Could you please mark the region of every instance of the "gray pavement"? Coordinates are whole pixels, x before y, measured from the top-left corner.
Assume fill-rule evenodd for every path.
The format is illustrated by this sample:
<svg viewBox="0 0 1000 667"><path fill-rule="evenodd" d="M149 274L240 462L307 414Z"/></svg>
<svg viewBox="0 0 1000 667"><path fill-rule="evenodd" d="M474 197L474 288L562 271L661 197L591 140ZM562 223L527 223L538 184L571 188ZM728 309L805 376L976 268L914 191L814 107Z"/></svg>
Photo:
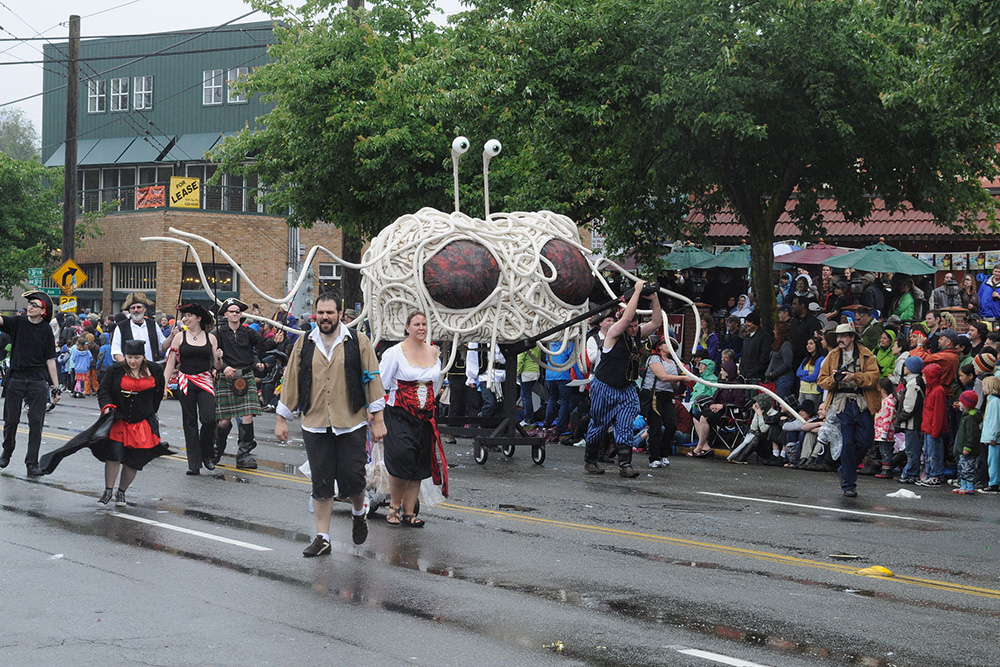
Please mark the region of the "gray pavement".
<svg viewBox="0 0 1000 667"><path fill-rule="evenodd" d="M421 511L428 524L423 530L389 527L382 511L372 519L369 541L359 548L351 543L348 505L335 508L332 556L305 560L300 553L312 537L307 480L295 470L305 459L300 440L278 444L272 434L273 416L258 419L260 470L236 471L231 454L216 475L186 476L182 458L160 458L140 473L129 494L130 507L117 511L97 510L103 466L85 451L68 458L53 475L30 481L23 473L24 434L10 466L0 474L0 589L5 592L0 651L5 664L293 664L316 660L351 665L419 664L436 665L797 665L816 664L917 665L993 665L1000 622L997 522L1000 498L952 496L949 489L919 489L921 500L887 498L895 483L862 477L857 500L843 499L836 475L675 457L668 469L647 471L643 454L635 457L643 474L636 480L582 474L582 449L552 445L544 465L533 465L526 447L509 459L494 451L485 465L475 465L470 440L448 447L452 494L446 503ZM67 398L47 419L43 452L61 444L96 418L96 400ZM179 405L170 400L160 412L165 440L182 447ZM857 571L878 565L894 576L862 576Z"/></svg>

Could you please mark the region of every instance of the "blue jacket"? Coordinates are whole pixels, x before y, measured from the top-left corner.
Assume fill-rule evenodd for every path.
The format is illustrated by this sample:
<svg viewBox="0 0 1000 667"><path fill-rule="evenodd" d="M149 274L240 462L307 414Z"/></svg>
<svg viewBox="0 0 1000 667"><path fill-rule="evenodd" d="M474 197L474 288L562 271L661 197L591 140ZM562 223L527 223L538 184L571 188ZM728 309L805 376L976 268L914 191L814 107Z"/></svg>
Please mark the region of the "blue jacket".
<svg viewBox="0 0 1000 667"><path fill-rule="evenodd" d="M987 444L991 441L1000 442L1000 396L991 394L987 397L986 406L981 433L981 442Z"/></svg>
<svg viewBox="0 0 1000 667"><path fill-rule="evenodd" d="M994 288L987 279L979 288L978 294L979 304L979 315L983 318L1000 318L1000 300L994 300L992 296ZM997 291L1000 292L1000 287L996 287Z"/></svg>
<svg viewBox="0 0 1000 667"><path fill-rule="evenodd" d="M562 353L557 355L549 354L549 365L563 365L573 356L574 350L574 343L568 343ZM558 371L546 370L546 381L556 381L560 380L567 381L571 380L571 368L563 371ZM561 344L561 341L554 341L549 344L549 350L557 350Z"/></svg>
<svg viewBox="0 0 1000 667"><path fill-rule="evenodd" d="M89 349L80 350L79 348L74 347L71 352L72 366L75 373L87 373L91 368L93 360L93 355Z"/></svg>

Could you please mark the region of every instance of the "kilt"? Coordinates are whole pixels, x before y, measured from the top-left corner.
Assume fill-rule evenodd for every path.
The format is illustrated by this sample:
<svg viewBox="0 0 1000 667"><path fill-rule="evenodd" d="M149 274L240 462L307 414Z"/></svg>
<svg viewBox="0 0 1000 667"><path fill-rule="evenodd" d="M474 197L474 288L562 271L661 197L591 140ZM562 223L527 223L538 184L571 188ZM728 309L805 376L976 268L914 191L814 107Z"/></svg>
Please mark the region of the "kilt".
<svg viewBox="0 0 1000 667"><path fill-rule="evenodd" d="M244 396L238 396L233 389L233 381L237 378L230 379L220 372L215 379L216 401L216 420L237 418L248 415L255 416L261 414L256 380L251 369L243 370L243 377L247 382L247 390Z"/></svg>

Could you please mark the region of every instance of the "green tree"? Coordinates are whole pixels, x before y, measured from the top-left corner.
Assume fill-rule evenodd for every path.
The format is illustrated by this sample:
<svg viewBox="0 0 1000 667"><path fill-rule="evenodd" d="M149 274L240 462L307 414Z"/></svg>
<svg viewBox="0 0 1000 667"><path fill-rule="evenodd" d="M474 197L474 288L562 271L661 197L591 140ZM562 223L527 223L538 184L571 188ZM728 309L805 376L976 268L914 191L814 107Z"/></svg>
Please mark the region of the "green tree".
<svg viewBox="0 0 1000 667"><path fill-rule="evenodd" d="M0 152L12 158L19 160L29 160L38 155L40 141L37 133L33 125L26 115L23 109L10 107L0 108Z"/></svg>
<svg viewBox="0 0 1000 667"><path fill-rule="evenodd" d="M817 200L831 196L846 219L863 223L878 196L892 209L909 205L932 213L941 226L967 226L983 210L992 218L995 204L978 179L996 176L996 96L977 96L949 85L947 98L935 92L933 72L969 43L942 29L958 20L950 13L945 21L906 1L772 0L738 3L719 0L604 0L597 2L545 0L506 7L486 0L457 26L456 49L449 63L429 62L429 70L462 72L443 101L475 125L494 124L519 153L507 160L508 206L557 202L579 221L600 219L611 244L648 260L661 253L663 240L704 236L711 216L728 209L747 227L754 258L754 286L768 321L773 308L772 276L774 227L790 200L796 201L792 216L806 239L823 233ZM966 80L984 83L983 75L966 66Z"/></svg>
<svg viewBox="0 0 1000 667"><path fill-rule="evenodd" d="M28 162L13 159L0 153L0 293L9 297L13 288L23 283L30 267L48 266L51 255L60 247L62 215L59 201L62 189L62 170L57 168L45 168L36 160Z"/></svg>

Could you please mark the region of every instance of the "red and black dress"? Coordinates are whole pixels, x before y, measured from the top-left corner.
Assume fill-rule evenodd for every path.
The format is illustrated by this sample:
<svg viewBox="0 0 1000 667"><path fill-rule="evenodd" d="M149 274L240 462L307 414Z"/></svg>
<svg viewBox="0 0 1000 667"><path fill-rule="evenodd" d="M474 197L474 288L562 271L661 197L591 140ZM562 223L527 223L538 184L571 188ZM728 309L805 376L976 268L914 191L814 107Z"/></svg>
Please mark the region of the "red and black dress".
<svg viewBox="0 0 1000 667"><path fill-rule="evenodd" d="M397 345L384 352L380 365L380 377L388 394L384 415L387 432L384 441L384 455L386 468L390 475L404 480L422 480L430 476L441 489L442 495L448 496L447 466L443 446L434 416L436 404L435 397L441 381L441 365L439 359L431 368L411 365L403 353L401 345Z"/></svg>

